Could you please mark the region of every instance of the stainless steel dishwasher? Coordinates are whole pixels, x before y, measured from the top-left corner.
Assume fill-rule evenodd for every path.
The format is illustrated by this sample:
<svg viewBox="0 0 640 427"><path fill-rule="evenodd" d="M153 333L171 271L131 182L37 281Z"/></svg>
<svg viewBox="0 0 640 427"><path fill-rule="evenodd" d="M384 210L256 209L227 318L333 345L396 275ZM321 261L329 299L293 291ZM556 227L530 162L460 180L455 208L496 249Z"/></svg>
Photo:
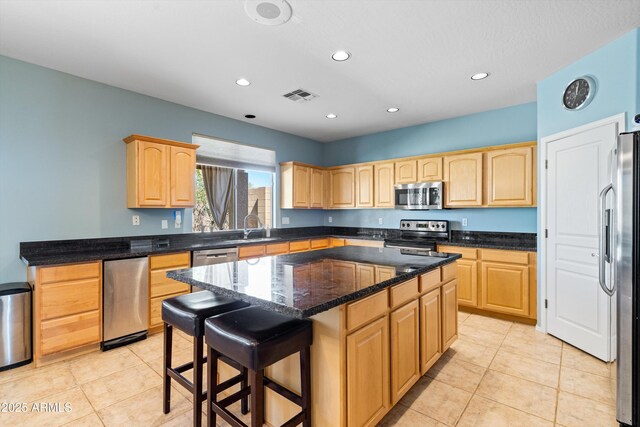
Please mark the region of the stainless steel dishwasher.
<svg viewBox="0 0 640 427"><path fill-rule="evenodd" d="M102 347L104 351L147 338L149 301L148 276L148 257L136 258L104 262L103 311L103 340Z"/></svg>
<svg viewBox="0 0 640 427"><path fill-rule="evenodd" d="M231 248L212 249L208 250L196 251L193 252L193 259L192 263L193 267L226 263L238 260L238 247L229 247ZM229 264L225 270L217 272L220 274L227 276L227 280L232 280L234 273L233 265ZM204 291L202 289L192 285L192 292Z"/></svg>

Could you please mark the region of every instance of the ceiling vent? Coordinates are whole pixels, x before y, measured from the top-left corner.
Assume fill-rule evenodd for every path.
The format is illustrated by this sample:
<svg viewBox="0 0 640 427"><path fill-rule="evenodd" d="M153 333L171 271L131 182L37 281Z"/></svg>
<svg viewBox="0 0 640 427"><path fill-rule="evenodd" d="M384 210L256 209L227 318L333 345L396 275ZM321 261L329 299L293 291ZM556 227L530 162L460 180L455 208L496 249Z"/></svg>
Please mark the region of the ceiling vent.
<svg viewBox="0 0 640 427"><path fill-rule="evenodd" d="M285 0L245 0L244 8L247 15L256 22L267 26L281 25L289 21L292 15L292 9L289 3Z"/></svg>
<svg viewBox="0 0 640 427"><path fill-rule="evenodd" d="M302 89L298 89L283 95L286 98L295 102L310 101L319 96L314 94L306 90Z"/></svg>

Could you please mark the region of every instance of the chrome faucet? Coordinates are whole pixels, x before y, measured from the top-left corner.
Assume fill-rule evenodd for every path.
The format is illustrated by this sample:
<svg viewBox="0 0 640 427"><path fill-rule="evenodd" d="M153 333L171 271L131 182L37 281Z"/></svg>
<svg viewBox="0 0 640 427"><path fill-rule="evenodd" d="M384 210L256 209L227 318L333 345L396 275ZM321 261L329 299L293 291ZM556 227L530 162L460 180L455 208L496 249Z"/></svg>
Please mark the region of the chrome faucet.
<svg viewBox="0 0 640 427"><path fill-rule="evenodd" d="M252 231L256 231L263 230L264 228L258 216L254 214L249 214L245 216L243 223L244 234L244 238L247 239L249 235ZM258 226L257 228L247 228L247 219L251 217L253 217L257 220Z"/></svg>

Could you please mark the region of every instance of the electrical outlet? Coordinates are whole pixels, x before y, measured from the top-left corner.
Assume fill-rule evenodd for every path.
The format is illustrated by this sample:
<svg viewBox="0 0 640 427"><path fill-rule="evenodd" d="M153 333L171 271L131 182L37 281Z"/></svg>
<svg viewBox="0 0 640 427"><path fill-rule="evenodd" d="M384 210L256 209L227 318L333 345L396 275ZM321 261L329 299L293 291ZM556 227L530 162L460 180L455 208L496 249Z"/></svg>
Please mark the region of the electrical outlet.
<svg viewBox="0 0 640 427"><path fill-rule="evenodd" d="M132 218L132 225L135 226L139 226L140 224L140 219L139 215L133 215Z"/></svg>
<svg viewBox="0 0 640 427"><path fill-rule="evenodd" d="M468 224L468 222L467 218L462 218L462 226L465 226L465 228Z"/></svg>
<svg viewBox="0 0 640 427"><path fill-rule="evenodd" d="M285 225L286 225L290 223L290 218L288 217L282 217L282 224Z"/></svg>
<svg viewBox="0 0 640 427"><path fill-rule="evenodd" d="M328 222L331 223L332 223L333 219L332 216L329 216L328 218Z"/></svg>
<svg viewBox="0 0 640 427"><path fill-rule="evenodd" d="M383 225L383 218L381 217L379 218L378 219L378 223L379 225Z"/></svg>
<svg viewBox="0 0 640 427"><path fill-rule="evenodd" d="M164 229L168 229L168 220L162 220L161 223L161 228Z"/></svg>

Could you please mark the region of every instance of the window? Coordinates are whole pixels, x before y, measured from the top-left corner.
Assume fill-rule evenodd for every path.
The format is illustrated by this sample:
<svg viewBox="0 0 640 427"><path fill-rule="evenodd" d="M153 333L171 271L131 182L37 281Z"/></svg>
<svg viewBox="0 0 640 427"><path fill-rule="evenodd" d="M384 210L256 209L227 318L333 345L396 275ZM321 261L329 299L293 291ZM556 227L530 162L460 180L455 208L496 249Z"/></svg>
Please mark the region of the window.
<svg viewBox="0 0 640 427"><path fill-rule="evenodd" d="M244 227L244 218L251 214L246 225L251 228L259 227L256 216L262 226L272 228L275 223L274 189L275 183L275 151L210 138L194 134L193 142L200 145L197 154L196 185L196 202L192 212L193 231L200 232L241 229Z"/></svg>

